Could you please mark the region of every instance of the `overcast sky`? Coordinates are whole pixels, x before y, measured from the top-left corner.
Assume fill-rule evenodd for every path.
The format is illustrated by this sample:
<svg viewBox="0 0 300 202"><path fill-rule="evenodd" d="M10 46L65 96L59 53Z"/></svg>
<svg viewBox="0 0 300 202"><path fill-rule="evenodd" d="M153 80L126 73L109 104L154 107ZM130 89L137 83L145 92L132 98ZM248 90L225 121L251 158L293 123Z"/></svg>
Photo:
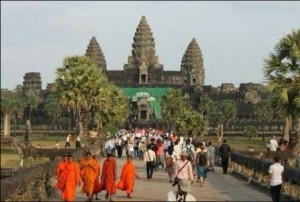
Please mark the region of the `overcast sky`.
<svg viewBox="0 0 300 202"><path fill-rule="evenodd" d="M17 84L22 84L24 75L28 72L41 72L43 90L47 84L54 81L56 68L62 65L63 57L79 54L84 55L92 35L96 37L105 56L108 70L122 70L131 52L131 46L136 29L141 17L145 16L152 30L156 46L156 54L166 70L180 70L181 60L184 53L192 38L196 38L203 55L205 74L205 84L216 86L230 82L238 88L240 83L252 82L259 83L264 81L263 69L263 60L272 52L275 45L284 35L291 33L292 29L300 28L300 2L232 2L226 1L204 2L198 1L185 2L181 1L165 2L158 1L154 2L87 2L81 1L71 2L67 1L55 2L1 2L1 88L14 89Z"/></svg>

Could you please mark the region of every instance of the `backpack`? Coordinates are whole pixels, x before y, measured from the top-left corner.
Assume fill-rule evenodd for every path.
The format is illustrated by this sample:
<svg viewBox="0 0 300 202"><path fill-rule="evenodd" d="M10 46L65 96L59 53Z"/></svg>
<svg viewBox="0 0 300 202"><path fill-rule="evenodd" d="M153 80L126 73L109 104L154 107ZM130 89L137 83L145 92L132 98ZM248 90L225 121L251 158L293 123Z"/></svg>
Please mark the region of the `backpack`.
<svg viewBox="0 0 300 202"><path fill-rule="evenodd" d="M169 167L173 167L174 163L173 158L170 156L169 155L166 159L166 166Z"/></svg>
<svg viewBox="0 0 300 202"><path fill-rule="evenodd" d="M187 160L192 161L193 159L193 157L192 146L189 147L185 146L187 154L188 154Z"/></svg>
<svg viewBox="0 0 300 202"><path fill-rule="evenodd" d="M207 157L206 153L201 154L200 152L199 157L199 165L202 166L206 165L207 163Z"/></svg>

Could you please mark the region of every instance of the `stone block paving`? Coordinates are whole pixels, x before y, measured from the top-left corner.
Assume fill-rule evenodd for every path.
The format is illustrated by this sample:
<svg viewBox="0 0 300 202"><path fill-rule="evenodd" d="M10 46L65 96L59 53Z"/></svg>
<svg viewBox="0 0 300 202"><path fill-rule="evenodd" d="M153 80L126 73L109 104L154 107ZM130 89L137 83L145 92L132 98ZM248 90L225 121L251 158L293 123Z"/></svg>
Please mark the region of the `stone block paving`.
<svg viewBox="0 0 300 202"><path fill-rule="evenodd" d="M200 184L194 181L191 194L199 201L271 201L269 194L256 188L248 183L229 174L223 175L221 167L216 167L214 172L208 172L207 182L204 187L200 187ZM131 199L126 198L126 193L117 189L117 194L113 196L113 201L166 201L167 193L172 190L176 190L178 188L172 186L168 179L168 174L161 168L157 169L157 172L154 172L152 179L146 179L146 169L143 164L143 161L136 159L134 161L138 173L141 178L136 180L135 184L135 188ZM118 178L120 177L121 170L126 158L116 158ZM78 187L76 194L76 201L84 201L88 198L81 192L81 187ZM49 199L49 201L61 201L60 196L60 192L56 191ZM103 191L98 194L100 201L109 201L104 198L105 192ZM101 167L104 159L100 160Z"/></svg>

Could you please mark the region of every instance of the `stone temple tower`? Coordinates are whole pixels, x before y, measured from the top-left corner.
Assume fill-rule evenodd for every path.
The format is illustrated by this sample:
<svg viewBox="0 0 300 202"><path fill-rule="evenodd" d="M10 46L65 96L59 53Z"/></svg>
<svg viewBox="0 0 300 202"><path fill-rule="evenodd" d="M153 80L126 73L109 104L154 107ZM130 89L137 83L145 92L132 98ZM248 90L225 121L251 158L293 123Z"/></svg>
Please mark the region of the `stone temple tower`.
<svg viewBox="0 0 300 202"><path fill-rule="evenodd" d="M91 57L93 59L97 66L100 70L100 71L105 73L107 71L106 62L104 55L102 51L98 42L97 41L95 36L93 36L87 48L86 53L85 55Z"/></svg>
<svg viewBox="0 0 300 202"><path fill-rule="evenodd" d="M195 38L194 37L188 46L186 51L183 56L181 64L181 71L185 82L190 85L204 85L205 74L204 73L203 60L202 53L198 44Z"/></svg>
<svg viewBox="0 0 300 202"><path fill-rule="evenodd" d="M153 36L151 29L146 20L145 16L142 16L137 28L135 34L133 38L132 51L132 55L128 57L128 64L124 64L124 70L128 72L132 72L133 74L137 73L138 75L137 83L141 84L145 84L156 83L160 82L162 77L162 65L159 64L158 56L155 55L155 44Z"/></svg>

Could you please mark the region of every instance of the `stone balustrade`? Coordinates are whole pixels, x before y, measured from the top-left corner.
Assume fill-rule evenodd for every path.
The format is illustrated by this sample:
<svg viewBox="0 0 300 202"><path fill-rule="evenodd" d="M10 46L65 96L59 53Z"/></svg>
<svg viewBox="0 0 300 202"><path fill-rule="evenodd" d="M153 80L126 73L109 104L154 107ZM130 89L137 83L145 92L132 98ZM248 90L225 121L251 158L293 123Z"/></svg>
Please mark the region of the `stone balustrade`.
<svg viewBox="0 0 300 202"><path fill-rule="evenodd" d="M258 158L258 157L248 155L235 152L232 152L231 156L231 160L230 167L233 173L241 176L249 182L264 189L268 189L269 182L268 171L269 168L272 163L271 161ZM293 200L298 201L300 200L300 169L290 166L284 165L283 182L282 191L282 195L289 200Z"/></svg>

